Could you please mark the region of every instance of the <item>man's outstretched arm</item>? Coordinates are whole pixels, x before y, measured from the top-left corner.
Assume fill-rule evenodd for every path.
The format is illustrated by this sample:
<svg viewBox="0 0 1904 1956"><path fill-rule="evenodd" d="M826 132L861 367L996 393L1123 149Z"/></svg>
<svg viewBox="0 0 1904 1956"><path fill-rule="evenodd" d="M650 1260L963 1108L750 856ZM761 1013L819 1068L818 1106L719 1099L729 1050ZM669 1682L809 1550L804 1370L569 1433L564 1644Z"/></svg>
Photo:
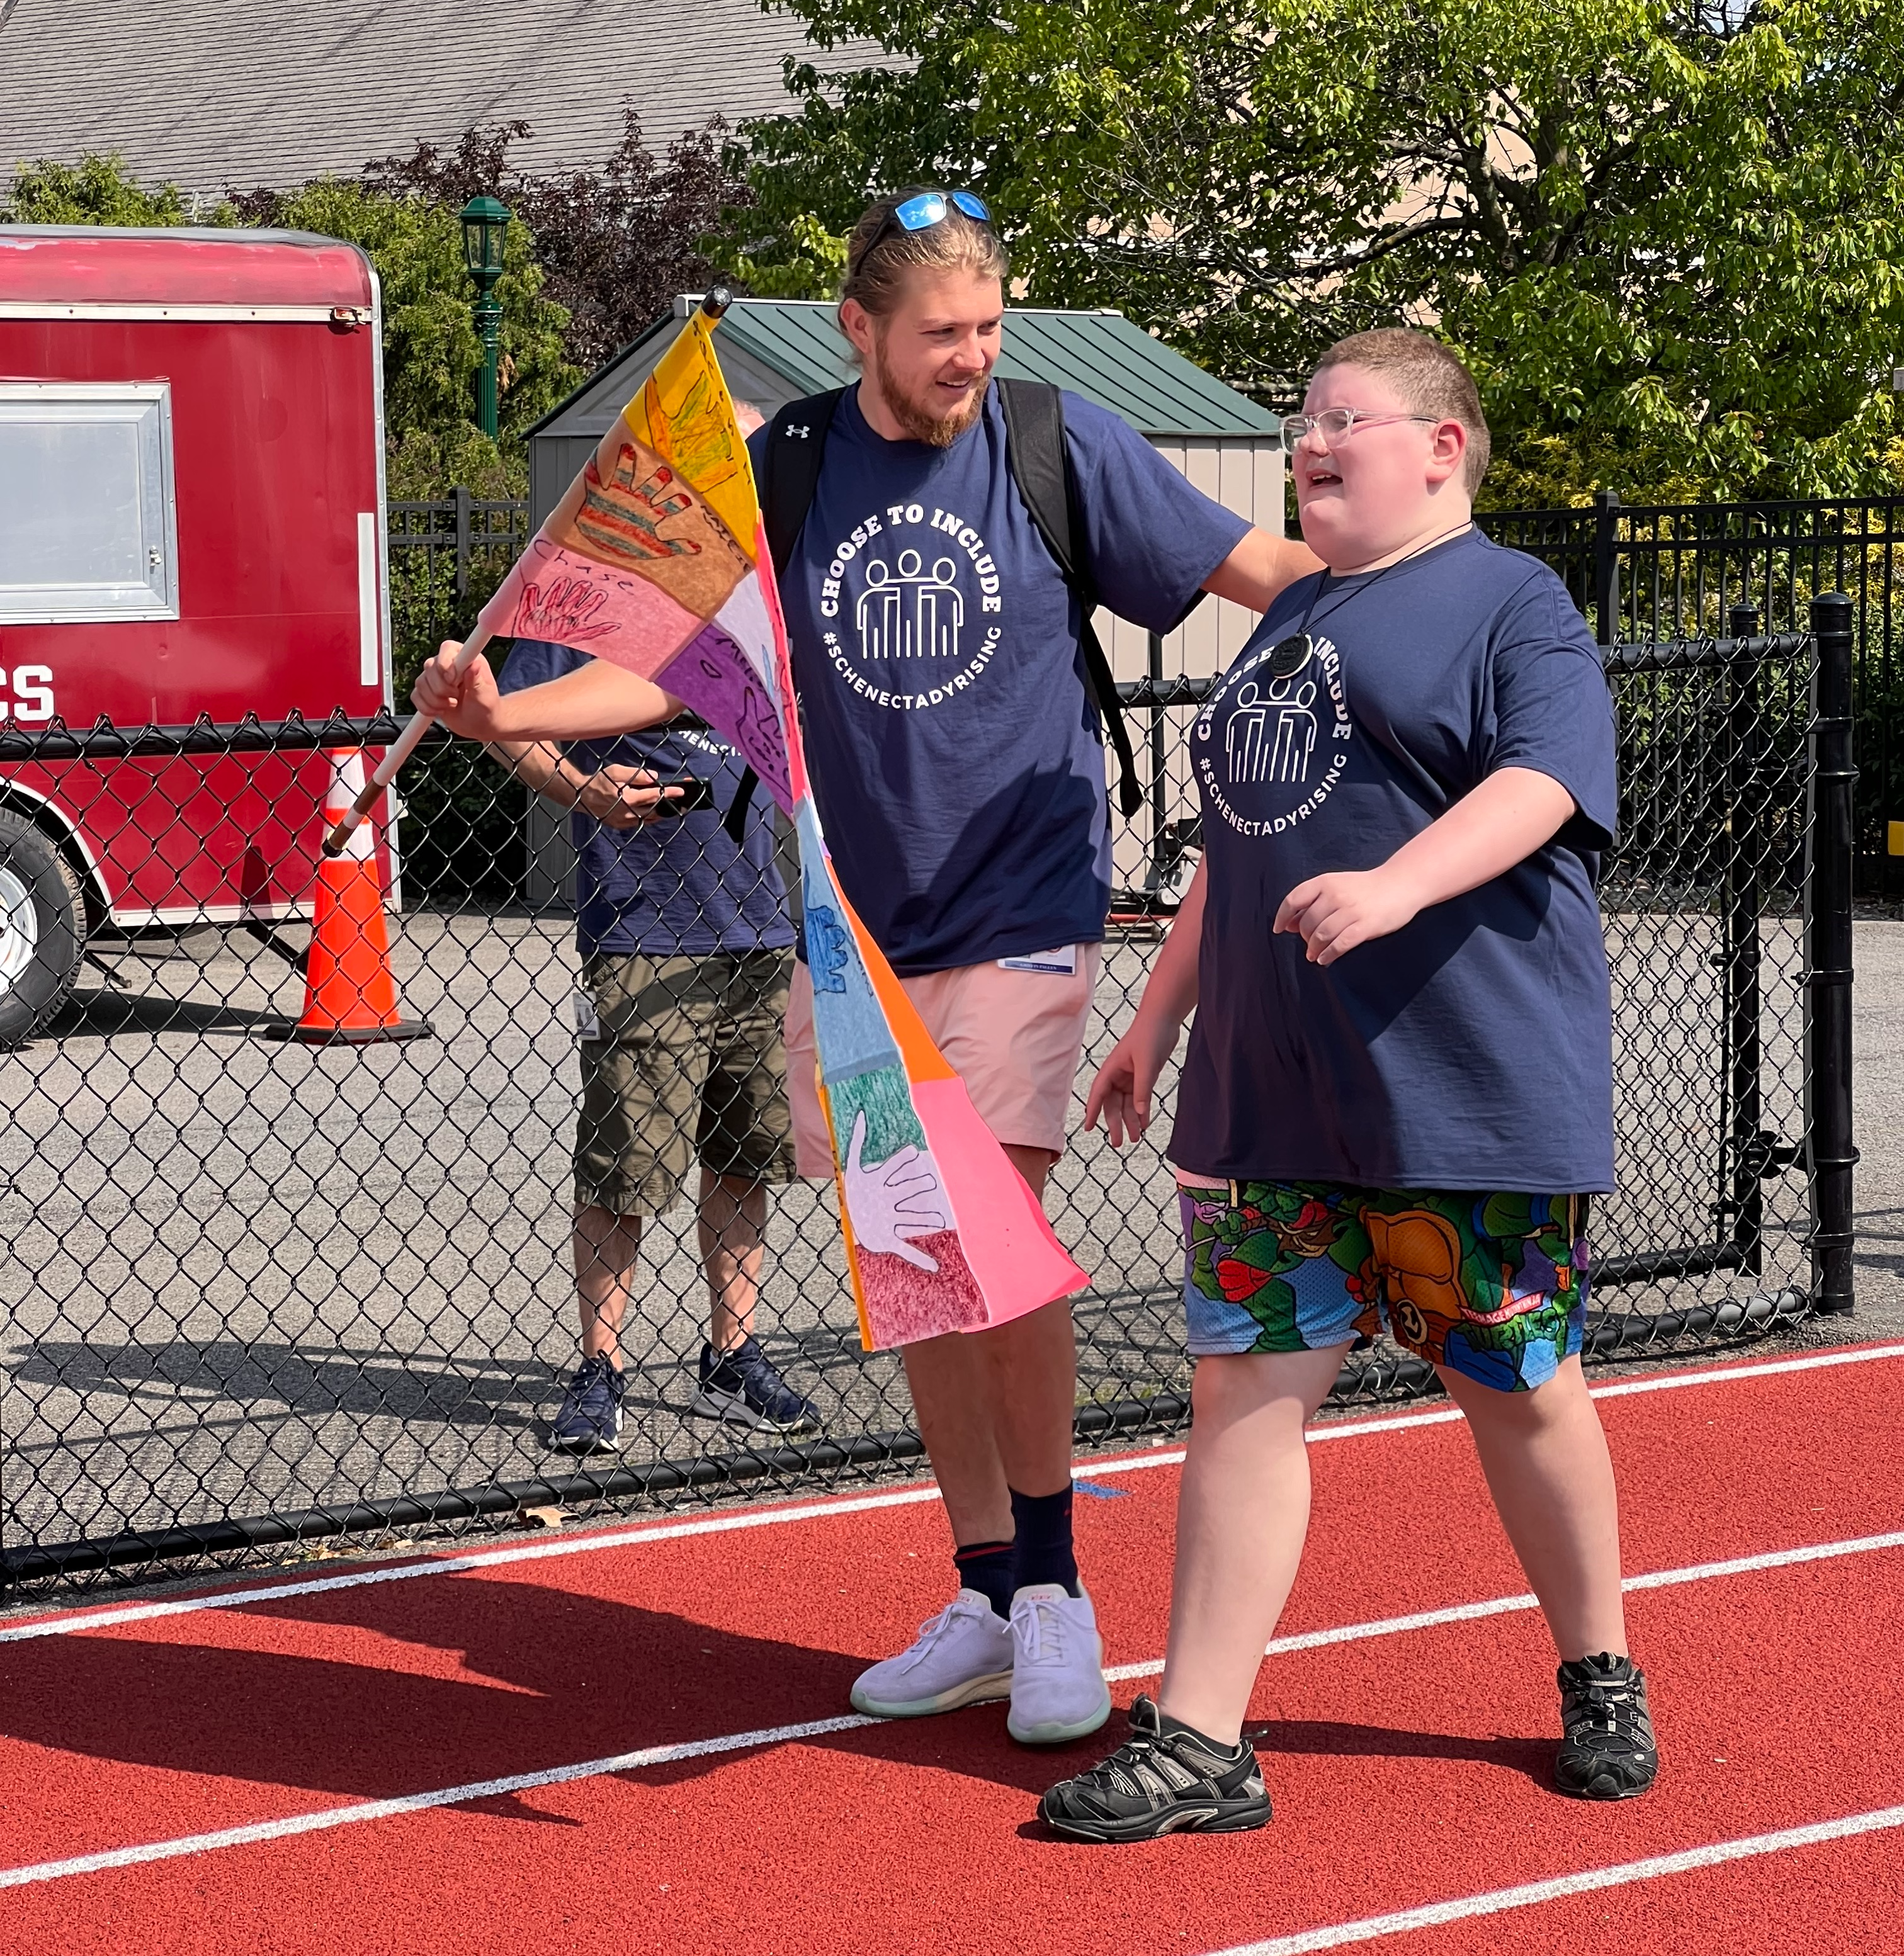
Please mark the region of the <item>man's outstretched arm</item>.
<svg viewBox="0 0 1904 1956"><path fill-rule="evenodd" d="M1261 528L1252 528L1204 583L1203 589L1260 614L1267 610L1275 598L1291 583L1324 568L1321 561L1302 541L1274 535Z"/></svg>
<svg viewBox="0 0 1904 1956"><path fill-rule="evenodd" d="M656 685L605 660L595 659L560 677L507 694L500 694L488 661L479 654L460 674L454 668L459 645L447 641L423 668L412 692L415 705L459 735L483 743L560 741L608 737L662 723L682 711L682 703Z"/></svg>

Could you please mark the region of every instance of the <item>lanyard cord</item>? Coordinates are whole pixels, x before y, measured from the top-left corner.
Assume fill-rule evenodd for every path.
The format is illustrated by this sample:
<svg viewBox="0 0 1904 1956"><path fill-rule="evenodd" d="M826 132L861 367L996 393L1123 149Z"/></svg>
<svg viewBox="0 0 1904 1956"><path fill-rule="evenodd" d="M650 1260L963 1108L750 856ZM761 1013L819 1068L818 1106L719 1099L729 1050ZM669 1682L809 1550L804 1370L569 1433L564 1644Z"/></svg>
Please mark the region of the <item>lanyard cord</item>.
<svg viewBox="0 0 1904 1956"><path fill-rule="evenodd" d="M1324 617L1331 615L1393 570L1429 549L1473 527L1471 519L1425 541L1375 573L1365 584L1359 585L1342 597ZM1297 636L1307 634L1315 606L1325 592L1331 573L1325 568L1309 600L1297 630Z"/></svg>

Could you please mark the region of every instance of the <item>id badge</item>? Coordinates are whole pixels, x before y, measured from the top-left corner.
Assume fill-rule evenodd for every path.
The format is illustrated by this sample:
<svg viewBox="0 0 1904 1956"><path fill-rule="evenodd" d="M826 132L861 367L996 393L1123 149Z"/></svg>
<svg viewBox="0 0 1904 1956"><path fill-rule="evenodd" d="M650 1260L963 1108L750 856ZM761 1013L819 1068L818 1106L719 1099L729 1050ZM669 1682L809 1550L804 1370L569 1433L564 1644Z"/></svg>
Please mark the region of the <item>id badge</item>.
<svg viewBox="0 0 1904 1956"><path fill-rule="evenodd" d="M599 1040L601 1034L599 1017L594 998L588 992L579 989L574 993L573 1001L576 1030L579 1038L586 1041Z"/></svg>
<svg viewBox="0 0 1904 1956"><path fill-rule="evenodd" d="M1055 975L1075 976L1077 970L1077 947L1073 945L1050 950L1002 958L996 961L1000 970Z"/></svg>

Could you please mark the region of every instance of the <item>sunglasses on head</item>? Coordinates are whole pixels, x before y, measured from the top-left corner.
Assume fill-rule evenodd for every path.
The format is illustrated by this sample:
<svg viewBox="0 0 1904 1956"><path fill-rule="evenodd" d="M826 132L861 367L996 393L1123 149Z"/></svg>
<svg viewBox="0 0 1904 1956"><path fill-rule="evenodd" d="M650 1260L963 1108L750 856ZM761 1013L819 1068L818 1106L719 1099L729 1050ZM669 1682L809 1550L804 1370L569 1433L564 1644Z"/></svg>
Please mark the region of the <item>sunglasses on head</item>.
<svg viewBox="0 0 1904 1956"><path fill-rule="evenodd" d="M988 206L974 194L962 190L949 191L928 191L907 199L890 211L859 255L863 260L895 227L910 233L925 230L946 220L953 208L974 222L989 226L991 221Z"/></svg>

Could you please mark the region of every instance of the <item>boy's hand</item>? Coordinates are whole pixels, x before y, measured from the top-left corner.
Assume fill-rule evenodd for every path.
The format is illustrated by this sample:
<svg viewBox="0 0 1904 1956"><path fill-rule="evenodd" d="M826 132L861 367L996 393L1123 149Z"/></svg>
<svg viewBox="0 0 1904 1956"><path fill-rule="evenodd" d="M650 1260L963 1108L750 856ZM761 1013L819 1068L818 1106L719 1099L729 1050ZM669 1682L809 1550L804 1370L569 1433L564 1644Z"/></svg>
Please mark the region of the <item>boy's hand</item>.
<svg viewBox="0 0 1904 1956"><path fill-rule="evenodd" d="M656 821L670 812L670 805L680 799L684 791L680 787L658 788L655 775L636 768L614 765L601 769L588 778L579 792L576 806L608 827L626 830Z"/></svg>
<svg viewBox="0 0 1904 1956"><path fill-rule="evenodd" d="M445 641L435 656L425 663L412 689L412 700L418 708L461 737L485 742L501 737L494 718L500 697L493 673L485 658L478 654L460 674L455 667L460 643Z"/></svg>
<svg viewBox="0 0 1904 1956"><path fill-rule="evenodd" d="M1151 1096L1157 1079L1174 1051L1180 1028L1179 1025L1146 1016L1141 1011L1132 1026L1118 1042L1100 1068L1089 1092L1085 1118L1086 1130L1094 1127L1102 1113L1107 1135L1113 1148L1136 1140L1148 1126L1151 1116Z"/></svg>
<svg viewBox="0 0 1904 1956"><path fill-rule="evenodd" d="M1511 869L1552 840L1577 810L1571 790L1541 770L1511 766L1498 768L1374 870L1330 873L1308 880L1290 891L1278 910L1273 929L1299 934L1306 942L1309 961L1325 967L1363 942L1400 930L1422 910L1478 888Z"/></svg>
<svg viewBox="0 0 1904 1956"><path fill-rule="evenodd" d="M1308 961L1325 967L1361 944L1400 929L1424 907L1406 878L1394 873L1391 863L1370 871L1333 872L1307 880L1291 890L1279 908L1273 931L1298 934L1305 940Z"/></svg>

